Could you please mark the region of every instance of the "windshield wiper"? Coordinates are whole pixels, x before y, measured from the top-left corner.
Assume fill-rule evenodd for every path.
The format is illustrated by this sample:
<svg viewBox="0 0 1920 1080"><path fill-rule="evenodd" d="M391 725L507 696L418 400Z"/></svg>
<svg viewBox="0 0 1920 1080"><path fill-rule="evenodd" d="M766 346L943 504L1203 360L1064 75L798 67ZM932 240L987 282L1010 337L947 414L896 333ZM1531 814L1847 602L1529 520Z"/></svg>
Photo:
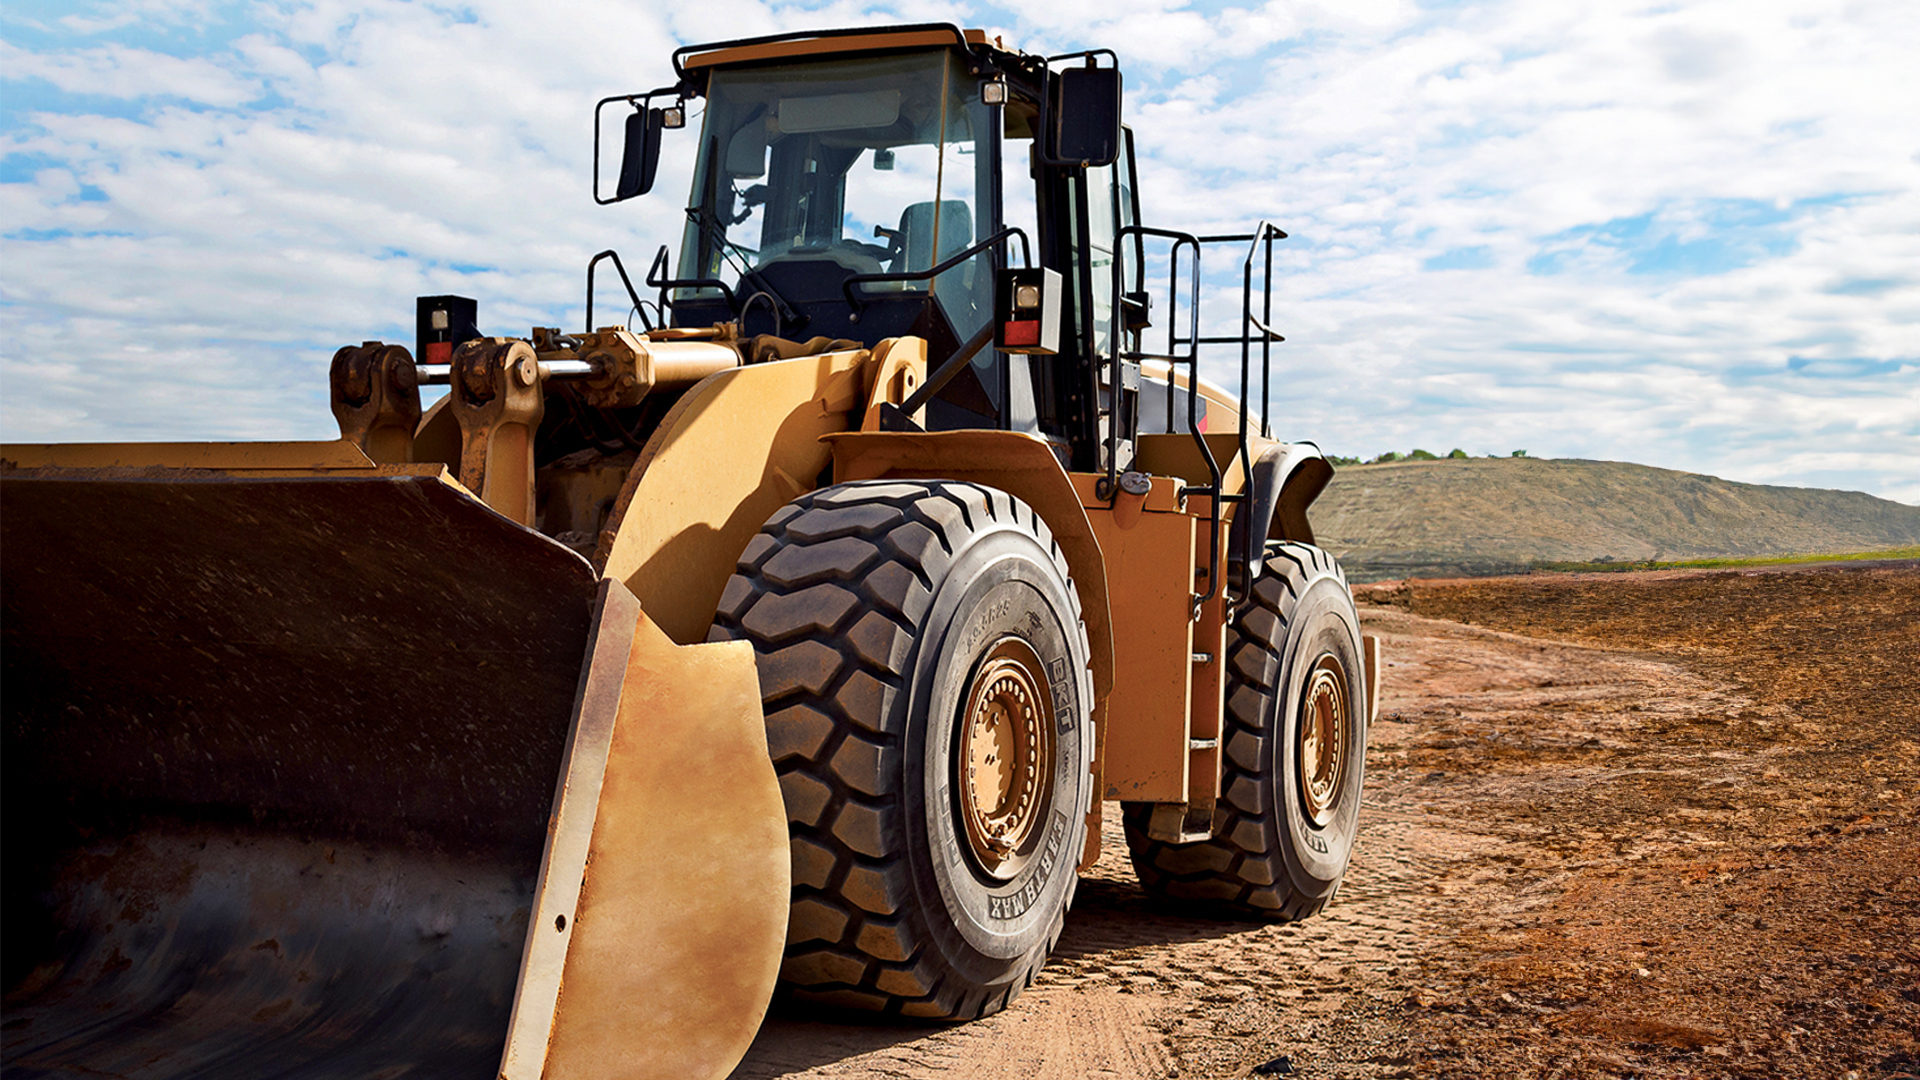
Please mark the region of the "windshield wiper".
<svg viewBox="0 0 1920 1080"><path fill-rule="evenodd" d="M687 207L687 216L697 225L706 241L740 274L740 280L752 287L752 293L745 289L739 290L746 296L735 315L743 318L755 294L763 293L770 299L776 318L775 335L782 335L789 326L797 330L810 321L810 316L795 311L761 274L750 266L741 254L748 249L731 241L717 215L708 207Z"/></svg>

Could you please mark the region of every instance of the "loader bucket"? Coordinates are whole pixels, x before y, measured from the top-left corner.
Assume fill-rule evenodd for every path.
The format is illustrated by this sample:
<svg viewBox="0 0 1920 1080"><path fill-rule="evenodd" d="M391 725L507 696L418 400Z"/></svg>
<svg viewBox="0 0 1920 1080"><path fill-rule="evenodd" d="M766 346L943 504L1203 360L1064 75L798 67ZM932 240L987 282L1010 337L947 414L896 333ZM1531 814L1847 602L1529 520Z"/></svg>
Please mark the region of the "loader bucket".
<svg viewBox="0 0 1920 1080"><path fill-rule="evenodd" d="M218 467L219 454L193 456L194 468L24 466L13 452L0 468L0 683L4 693L4 1032L0 1060L11 1077L472 1077L725 1075L757 1029L778 966L788 893L786 823L767 753L750 648L673 645L618 582L602 582L575 553L496 514L432 466Z"/></svg>

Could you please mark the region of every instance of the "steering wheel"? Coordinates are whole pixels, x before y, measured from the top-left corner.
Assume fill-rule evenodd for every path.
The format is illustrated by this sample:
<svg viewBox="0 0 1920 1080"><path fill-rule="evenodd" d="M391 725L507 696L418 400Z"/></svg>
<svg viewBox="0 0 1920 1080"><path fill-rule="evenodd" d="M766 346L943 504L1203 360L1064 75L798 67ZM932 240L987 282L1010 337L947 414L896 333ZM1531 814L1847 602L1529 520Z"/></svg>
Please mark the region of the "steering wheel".
<svg viewBox="0 0 1920 1080"><path fill-rule="evenodd" d="M885 238L888 242L886 246L861 244L861 246L877 253L875 257L885 262L897 262L903 254L904 242L904 231L889 228L876 224L873 231L875 236Z"/></svg>
<svg viewBox="0 0 1920 1080"><path fill-rule="evenodd" d="M884 261L892 259L898 251L897 246L886 246L868 243L851 239L842 239L833 246L838 248L847 249L877 260Z"/></svg>

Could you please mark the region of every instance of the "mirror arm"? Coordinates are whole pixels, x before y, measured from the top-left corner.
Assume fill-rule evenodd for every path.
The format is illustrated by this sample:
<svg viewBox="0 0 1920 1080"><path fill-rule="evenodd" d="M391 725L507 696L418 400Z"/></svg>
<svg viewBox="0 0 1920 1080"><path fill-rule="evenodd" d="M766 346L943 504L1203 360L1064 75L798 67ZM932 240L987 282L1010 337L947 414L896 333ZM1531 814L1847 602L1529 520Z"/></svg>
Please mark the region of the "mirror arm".
<svg viewBox="0 0 1920 1080"><path fill-rule="evenodd" d="M1035 153L1041 165L1057 168L1075 168L1098 167L1112 164L1114 159L1095 161L1059 157L1054 153L1058 149L1054 121L1063 82L1051 66L1056 62L1085 58L1087 68L1096 67L1096 58L1103 55L1108 58L1110 67L1118 69L1117 53L1109 49L1096 49L1042 58L1039 68L1041 87L1035 144ZM1115 137L1115 159L1120 151L1119 139ZM1115 115L1116 137L1120 126L1120 117Z"/></svg>
<svg viewBox="0 0 1920 1080"><path fill-rule="evenodd" d="M621 196L617 191L612 197L603 197L600 188L601 140L602 116L606 106L615 102L626 102L644 114L650 109L652 100L657 97L673 96L681 100L686 96L678 86L655 88L643 94L630 94L616 95L601 99L594 107L594 134L592 158L592 194L596 205L607 205L633 196Z"/></svg>

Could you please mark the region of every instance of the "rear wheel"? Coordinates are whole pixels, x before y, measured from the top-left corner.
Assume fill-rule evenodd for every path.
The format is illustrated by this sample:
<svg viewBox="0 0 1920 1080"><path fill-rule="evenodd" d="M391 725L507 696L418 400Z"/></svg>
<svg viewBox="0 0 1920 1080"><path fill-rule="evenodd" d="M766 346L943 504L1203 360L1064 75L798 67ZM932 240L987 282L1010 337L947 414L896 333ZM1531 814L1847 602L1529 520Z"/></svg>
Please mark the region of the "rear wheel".
<svg viewBox="0 0 1920 1080"><path fill-rule="evenodd" d="M800 498L775 514L745 551L722 599L711 637L750 640L757 650L770 748L789 812L794 885L782 986L793 996L820 1003L939 1019L969 1018L998 1010L1031 981L1056 941L1074 890L1091 794L1090 651L1064 558L1034 510L1001 491L953 482L880 481L833 486Z"/></svg>
<svg viewBox="0 0 1920 1080"><path fill-rule="evenodd" d="M1336 560L1317 547L1289 542L1271 542L1251 596L1229 628L1224 755L1220 797L1212 839L1183 845L1155 840L1146 835L1151 804L1130 804L1124 814L1130 856L1147 891L1174 902L1195 902L1256 916L1295 919L1317 913L1333 898L1344 875L1357 834L1367 725L1361 637L1352 599Z"/></svg>

